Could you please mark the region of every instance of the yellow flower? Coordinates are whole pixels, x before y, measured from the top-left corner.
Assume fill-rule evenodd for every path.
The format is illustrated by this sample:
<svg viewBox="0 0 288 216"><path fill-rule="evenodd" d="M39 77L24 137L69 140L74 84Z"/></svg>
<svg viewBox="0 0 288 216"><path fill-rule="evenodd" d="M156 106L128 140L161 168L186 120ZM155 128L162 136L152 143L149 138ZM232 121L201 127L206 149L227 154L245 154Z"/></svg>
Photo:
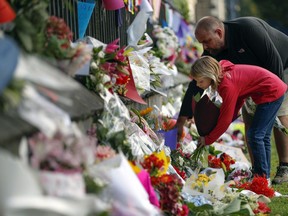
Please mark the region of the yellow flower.
<svg viewBox="0 0 288 216"><path fill-rule="evenodd" d="M163 167L159 171L157 175L158 176L160 176L167 173L168 167L170 163L170 158L166 156L164 150L159 151L161 152L154 152L153 154L159 159L164 161Z"/></svg>

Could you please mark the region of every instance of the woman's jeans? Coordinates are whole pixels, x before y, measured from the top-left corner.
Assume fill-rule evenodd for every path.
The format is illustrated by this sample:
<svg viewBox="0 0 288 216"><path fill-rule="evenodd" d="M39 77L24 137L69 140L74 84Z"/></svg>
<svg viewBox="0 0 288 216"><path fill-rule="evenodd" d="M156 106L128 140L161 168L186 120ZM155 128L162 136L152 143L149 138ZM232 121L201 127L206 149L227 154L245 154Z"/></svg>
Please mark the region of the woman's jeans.
<svg viewBox="0 0 288 216"><path fill-rule="evenodd" d="M271 150L271 146L270 139L277 112L283 101L284 95L275 101L267 103L257 105L256 112L255 112L251 126L248 131L247 137L248 139L248 143L251 148L254 160L254 174L267 177L265 178L270 178L270 172Z"/></svg>

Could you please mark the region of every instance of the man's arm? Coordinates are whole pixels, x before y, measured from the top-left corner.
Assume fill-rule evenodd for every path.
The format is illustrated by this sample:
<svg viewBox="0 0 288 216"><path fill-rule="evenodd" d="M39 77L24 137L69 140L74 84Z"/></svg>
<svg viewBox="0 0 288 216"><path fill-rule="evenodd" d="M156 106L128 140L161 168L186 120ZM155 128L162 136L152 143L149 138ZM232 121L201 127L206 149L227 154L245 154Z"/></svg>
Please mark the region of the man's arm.
<svg viewBox="0 0 288 216"><path fill-rule="evenodd" d="M183 127L187 119L191 119L193 117L192 102L193 96L200 92L201 96L203 92L203 90L198 87L197 88L196 81L192 80L189 85L187 89L184 97L182 103L177 121L176 126L178 129L178 139L180 138L183 132Z"/></svg>

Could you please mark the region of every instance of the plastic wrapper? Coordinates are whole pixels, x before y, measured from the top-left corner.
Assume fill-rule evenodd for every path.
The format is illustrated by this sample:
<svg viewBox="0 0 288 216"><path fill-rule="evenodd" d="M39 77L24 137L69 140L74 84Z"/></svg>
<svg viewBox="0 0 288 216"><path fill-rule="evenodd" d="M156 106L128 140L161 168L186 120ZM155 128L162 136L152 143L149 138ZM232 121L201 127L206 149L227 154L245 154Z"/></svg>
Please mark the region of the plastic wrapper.
<svg viewBox="0 0 288 216"><path fill-rule="evenodd" d="M129 143L130 143L133 155L137 157L142 157L145 155L153 154L151 153L155 151L156 151L157 146L148 135L144 133L142 129L135 123L131 122L132 123L129 123L126 129Z"/></svg>
<svg viewBox="0 0 288 216"><path fill-rule="evenodd" d="M140 181L147 192L149 196L150 203L154 205L155 206L160 207L159 201L154 189L151 183L151 181L149 173L145 170L141 170L137 175Z"/></svg>
<svg viewBox="0 0 288 216"><path fill-rule="evenodd" d="M224 183L225 179L225 175L222 169L206 168L206 169L199 173L195 172L187 179L183 188L182 191L195 196L200 195L204 196L204 197L213 202L215 199L220 200L225 196L225 191L224 193L225 187Z"/></svg>
<svg viewBox="0 0 288 216"><path fill-rule="evenodd" d="M244 179L250 179L252 177L252 173L250 167L250 165L246 163L242 162L236 161L236 163L231 165L231 168L235 168L234 169L228 176L227 180L232 180L236 182L240 182Z"/></svg>
<svg viewBox="0 0 288 216"><path fill-rule="evenodd" d="M85 195L85 185L83 177L81 172L66 173L58 172L43 171L39 171L39 179L43 189L46 194L51 196L66 197L74 197L83 198Z"/></svg>
<svg viewBox="0 0 288 216"><path fill-rule="evenodd" d="M80 84L71 79L68 79L66 74L65 74L59 69L53 66L42 59L34 56L30 55L21 54L19 59L15 73L15 78L23 79L23 80L32 82L38 85L45 86L45 87L61 91L67 91L80 89Z"/></svg>
<svg viewBox="0 0 288 216"><path fill-rule="evenodd" d="M104 107L100 122L105 128L109 128L109 132L108 132L107 136L116 132L122 131L125 129L127 122L130 122L130 117L129 112L127 108L116 94L111 94L106 88L105 91L101 96L103 98L104 102Z"/></svg>
<svg viewBox="0 0 288 216"><path fill-rule="evenodd" d="M159 215L159 210L152 205L149 200L148 195L141 183L129 164L127 160L122 153L112 158L106 160L94 166L88 167L88 172L91 177L100 179L108 183L107 186L103 190L101 197L107 202L112 203L112 216L118 216L135 215L139 216L154 215Z"/></svg>
<svg viewBox="0 0 288 216"><path fill-rule="evenodd" d="M67 131L67 127L71 126L71 122L69 114L52 103L39 94L32 86L27 85L23 91L23 99L19 107L18 111L21 117L22 118L43 132L46 136L51 137L59 130L65 134Z"/></svg>
<svg viewBox="0 0 288 216"><path fill-rule="evenodd" d="M109 205L100 200L94 196L87 196L80 198L64 198L49 196L44 196L42 190L35 174L27 164L5 150L0 150L0 163L1 175L2 173L0 184L0 215L7 216L46 216L50 215L57 216L85 216L89 213L98 213L109 209Z"/></svg>
<svg viewBox="0 0 288 216"><path fill-rule="evenodd" d="M133 76L137 89L142 90L150 91L150 70L149 65L146 59L141 52L137 51L133 51L129 57L128 56L130 64Z"/></svg>

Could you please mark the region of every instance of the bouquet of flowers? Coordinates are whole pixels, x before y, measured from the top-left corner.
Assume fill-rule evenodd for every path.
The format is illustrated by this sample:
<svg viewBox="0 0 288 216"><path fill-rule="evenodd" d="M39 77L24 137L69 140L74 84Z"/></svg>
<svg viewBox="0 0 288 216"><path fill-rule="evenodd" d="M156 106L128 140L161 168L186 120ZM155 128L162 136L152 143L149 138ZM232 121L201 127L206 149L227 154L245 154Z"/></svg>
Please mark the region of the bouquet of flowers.
<svg viewBox="0 0 288 216"><path fill-rule="evenodd" d="M236 161L229 155L224 152L218 151L212 146L209 146L208 165L209 167L214 168L222 168L225 174L226 179L228 176L234 169L230 168L233 163L234 165Z"/></svg>
<svg viewBox="0 0 288 216"><path fill-rule="evenodd" d="M225 192L224 194L226 188L224 183L225 177L224 173L222 169L208 168L207 168L200 172L196 171L187 179L186 180L183 190L183 192L186 192L192 195L201 195L208 199L212 201L216 200L220 200L225 196Z"/></svg>
<svg viewBox="0 0 288 216"><path fill-rule="evenodd" d="M72 46L71 42L73 38L73 34L68 26L64 20L55 16L50 16L47 23L46 28L45 34L46 38L44 53L45 56L52 57L56 59L56 66L63 70L65 72L70 75L74 75L77 70L78 69L91 59L91 52L89 48L86 44L82 43L78 43Z"/></svg>
<svg viewBox="0 0 288 216"><path fill-rule="evenodd" d="M125 96L127 91L126 86L130 78L130 67L128 59L128 55L131 50L125 50L125 46L120 49L118 44L120 39L116 39L116 40L109 44L105 48L102 46L94 47L93 51L91 64L90 71L90 76L86 79L86 84L87 88L96 92L103 92L103 88L106 88L110 90L110 92L115 92L121 95Z"/></svg>
<svg viewBox="0 0 288 216"><path fill-rule="evenodd" d="M146 134L152 139L155 144L160 144L160 141L154 130L158 130L159 124L158 118L154 115L151 114L153 110L152 106L147 108L142 110L138 110L133 108L131 108L130 112L131 118L131 122L133 122L137 124L143 131Z"/></svg>
<svg viewBox="0 0 288 216"><path fill-rule="evenodd" d="M169 174L167 173L169 162L169 158L165 154L163 150L159 153L155 152L151 155L147 155L141 163L142 167L146 169L149 173L151 177L151 182L153 186L158 193L160 197L160 207L163 212L167 215L179 215L184 216L188 215L189 211L188 207L183 204L183 200L181 196L181 192L183 185L181 179L175 174Z"/></svg>
<svg viewBox="0 0 288 216"><path fill-rule="evenodd" d="M253 176L255 177L251 181L243 183L240 183L235 185L236 188L249 190L255 192L255 193L260 195L261 194L266 196L270 198L274 196L275 192L273 188L269 187L267 179L265 177L257 176Z"/></svg>
<svg viewBox="0 0 288 216"><path fill-rule="evenodd" d="M58 133L54 137L50 138L41 133L38 133L29 138L29 146L32 152L31 163L32 167L37 169L49 171L60 171L60 172L69 170L76 171L81 171L88 165L94 163L95 158L96 142L97 142L96 138L88 137L86 136L78 137L72 134L70 135L65 135Z"/></svg>
<svg viewBox="0 0 288 216"><path fill-rule="evenodd" d="M84 197L86 192L85 189L85 183L83 173L86 167L93 164L95 160L95 149L97 141L95 137L79 136L79 133L75 133L66 135L59 133L50 138L41 133L37 133L28 140L32 155L30 159L32 167L38 170L37 175L38 173L39 181L44 191L47 195L66 197Z"/></svg>
<svg viewBox="0 0 288 216"><path fill-rule="evenodd" d="M178 143L178 147L175 150L171 151L170 158L171 156L171 163L173 167L174 167L176 171L184 180L192 174L193 170L194 170L197 168L198 164L193 160L191 160L191 156L193 151L196 149L196 145L195 144L192 140L191 142L186 144L180 143Z"/></svg>
<svg viewBox="0 0 288 216"><path fill-rule="evenodd" d="M166 61L172 64L173 64L177 57L178 53L180 50L178 39L177 37L171 28L167 27L162 28L161 26L157 25L155 25L153 30L152 32L153 36L156 40L156 47L154 48L155 54L158 57L164 61Z"/></svg>

